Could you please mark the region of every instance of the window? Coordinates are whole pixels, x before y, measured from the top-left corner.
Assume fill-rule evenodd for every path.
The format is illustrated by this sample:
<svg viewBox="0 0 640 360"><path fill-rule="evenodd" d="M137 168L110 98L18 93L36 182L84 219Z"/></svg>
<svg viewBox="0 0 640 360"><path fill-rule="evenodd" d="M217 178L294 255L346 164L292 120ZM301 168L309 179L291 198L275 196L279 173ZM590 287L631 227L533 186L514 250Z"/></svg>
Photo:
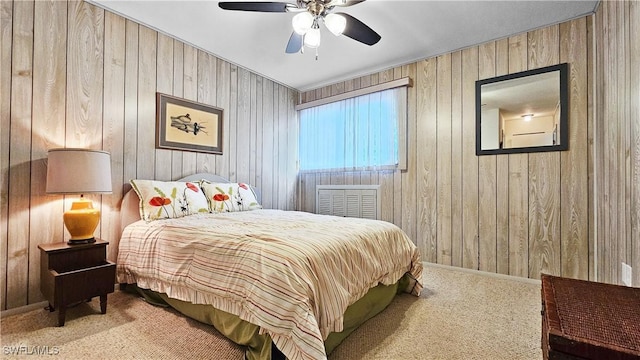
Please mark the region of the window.
<svg viewBox="0 0 640 360"><path fill-rule="evenodd" d="M405 154L401 150L404 145L404 133L406 126L406 87L402 86L358 96L300 110L299 114L300 128L299 148L300 170L346 170L380 168L394 168L398 166L399 160Z"/></svg>

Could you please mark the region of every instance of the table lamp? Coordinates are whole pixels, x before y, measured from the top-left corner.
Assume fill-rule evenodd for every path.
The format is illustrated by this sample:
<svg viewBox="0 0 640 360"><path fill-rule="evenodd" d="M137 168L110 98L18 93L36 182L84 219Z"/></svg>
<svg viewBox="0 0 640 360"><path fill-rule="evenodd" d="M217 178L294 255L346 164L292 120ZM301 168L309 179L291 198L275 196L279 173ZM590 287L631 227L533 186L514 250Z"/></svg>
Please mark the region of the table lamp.
<svg viewBox="0 0 640 360"><path fill-rule="evenodd" d="M83 194L93 193L108 194L112 193L111 177L110 154L104 151L87 149L60 148L48 150L48 157L46 191L49 194L80 194L80 198L72 203L71 209L65 212L63 217L65 226L71 236L68 242L69 245L95 242L94 232L100 220L100 210L93 208L92 201L84 198Z"/></svg>

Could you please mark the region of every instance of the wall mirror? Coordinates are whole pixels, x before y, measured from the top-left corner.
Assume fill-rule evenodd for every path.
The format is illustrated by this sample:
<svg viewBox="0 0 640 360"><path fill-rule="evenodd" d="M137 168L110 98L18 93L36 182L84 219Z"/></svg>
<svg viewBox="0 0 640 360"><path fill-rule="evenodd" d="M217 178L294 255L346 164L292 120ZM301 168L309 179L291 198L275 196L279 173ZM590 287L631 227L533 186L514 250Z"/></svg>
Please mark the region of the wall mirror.
<svg viewBox="0 0 640 360"><path fill-rule="evenodd" d="M476 81L476 155L555 151L568 150L568 98L567 63Z"/></svg>

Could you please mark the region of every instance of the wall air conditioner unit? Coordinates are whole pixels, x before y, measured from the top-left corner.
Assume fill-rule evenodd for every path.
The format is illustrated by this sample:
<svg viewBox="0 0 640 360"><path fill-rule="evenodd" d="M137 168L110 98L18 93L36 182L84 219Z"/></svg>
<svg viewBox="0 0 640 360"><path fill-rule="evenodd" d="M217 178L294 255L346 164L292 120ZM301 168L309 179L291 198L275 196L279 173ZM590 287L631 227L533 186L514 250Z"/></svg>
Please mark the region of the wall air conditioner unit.
<svg viewBox="0 0 640 360"><path fill-rule="evenodd" d="M321 214L345 217L350 217L376 219L381 219L380 190L380 185L316 185L316 213Z"/></svg>

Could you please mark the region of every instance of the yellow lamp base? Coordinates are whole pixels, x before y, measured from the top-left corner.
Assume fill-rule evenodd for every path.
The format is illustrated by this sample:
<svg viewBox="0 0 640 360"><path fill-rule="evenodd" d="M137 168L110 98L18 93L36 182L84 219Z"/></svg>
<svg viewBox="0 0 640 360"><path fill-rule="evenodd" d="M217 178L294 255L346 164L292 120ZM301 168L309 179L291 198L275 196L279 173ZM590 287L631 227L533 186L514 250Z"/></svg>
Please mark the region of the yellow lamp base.
<svg viewBox="0 0 640 360"><path fill-rule="evenodd" d="M93 208L92 201L81 198L79 200L72 203L71 209L65 212L63 216L65 226L71 235L68 244L75 244L95 242L94 233L100 220L100 211Z"/></svg>

